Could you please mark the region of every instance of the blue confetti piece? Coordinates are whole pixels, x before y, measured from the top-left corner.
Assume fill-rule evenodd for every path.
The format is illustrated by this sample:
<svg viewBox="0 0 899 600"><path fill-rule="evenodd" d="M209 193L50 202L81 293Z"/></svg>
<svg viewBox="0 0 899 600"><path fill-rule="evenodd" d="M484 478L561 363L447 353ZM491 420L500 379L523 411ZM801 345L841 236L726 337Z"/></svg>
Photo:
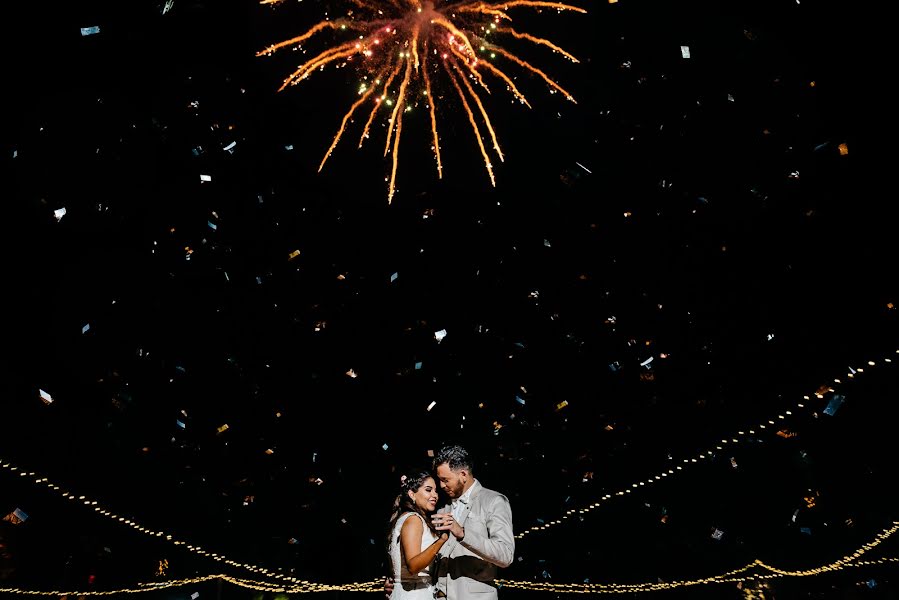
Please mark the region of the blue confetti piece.
<svg viewBox="0 0 899 600"><path fill-rule="evenodd" d="M845 398L843 395L835 394L831 399L827 406L823 411L823 413L828 415L833 416L843 403Z"/></svg>

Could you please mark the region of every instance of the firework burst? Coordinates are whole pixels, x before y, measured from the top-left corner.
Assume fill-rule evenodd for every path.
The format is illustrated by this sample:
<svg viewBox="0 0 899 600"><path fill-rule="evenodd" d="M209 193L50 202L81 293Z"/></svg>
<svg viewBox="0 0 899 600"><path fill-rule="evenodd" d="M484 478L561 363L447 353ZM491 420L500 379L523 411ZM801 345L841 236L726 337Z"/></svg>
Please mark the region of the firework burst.
<svg viewBox="0 0 899 600"><path fill-rule="evenodd" d="M318 22L301 35L272 45L259 52L256 56L268 56L286 48L303 48L305 43L330 31L336 41L325 44L285 79L279 91L300 83L316 72L329 68L353 66L362 77L358 90L358 98L347 111L319 166L319 173L352 123L357 112L368 112L358 143L361 148L380 109L389 112L384 153L392 158L388 189L388 204L394 195L404 114L423 101L429 110L432 145L438 177L443 176L435 97L432 91L433 78L442 77L454 92L473 132L491 184L496 186L490 151L503 161L502 149L481 96L490 93L490 84L499 83L524 106L532 106L505 69L512 68L525 71L543 80L552 93L560 93L569 101L575 101L571 95L542 70L501 46L502 41L511 39L547 49L577 63L576 58L549 40L516 30L512 26L512 9L519 8L586 13L582 8L557 2L530 0L511 0L499 3L466 0L451 2L408 0L348 0L345 17ZM284 0L262 0L261 4L274 5Z"/></svg>

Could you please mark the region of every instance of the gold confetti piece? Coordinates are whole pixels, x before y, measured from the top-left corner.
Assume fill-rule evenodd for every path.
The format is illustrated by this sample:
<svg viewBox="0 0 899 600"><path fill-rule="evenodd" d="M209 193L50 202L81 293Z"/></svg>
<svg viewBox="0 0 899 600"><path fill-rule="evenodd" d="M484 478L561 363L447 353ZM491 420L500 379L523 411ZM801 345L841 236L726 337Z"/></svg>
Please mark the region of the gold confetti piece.
<svg viewBox="0 0 899 600"><path fill-rule="evenodd" d="M229 429L229 425L228 424L224 424L217 428L217 432L220 434L224 432Z"/></svg>
<svg viewBox="0 0 899 600"><path fill-rule="evenodd" d="M848 150L848 146L846 143L842 143L838 145L840 155L843 156L848 155L849 151Z"/></svg>
<svg viewBox="0 0 899 600"><path fill-rule="evenodd" d="M561 403L557 404L556 409L556 411L559 411L563 409L569 405L569 404L567 400L563 400Z"/></svg>
<svg viewBox="0 0 899 600"><path fill-rule="evenodd" d="M296 250L292 251L289 255L288 260L292 260L297 257L300 256L300 250Z"/></svg>

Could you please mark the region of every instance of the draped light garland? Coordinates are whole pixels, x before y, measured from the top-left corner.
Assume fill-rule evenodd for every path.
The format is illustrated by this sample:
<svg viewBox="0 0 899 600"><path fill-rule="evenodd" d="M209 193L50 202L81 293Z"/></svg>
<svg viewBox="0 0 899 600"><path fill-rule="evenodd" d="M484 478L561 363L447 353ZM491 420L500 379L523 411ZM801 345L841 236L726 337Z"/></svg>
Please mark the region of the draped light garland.
<svg viewBox="0 0 899 600"><path fill-rule="evenodd" d="M789 571L770 566L758 559L740 568L719 575L699 579L668 582L625 584L610 583L606 584L576 583L567 584L506 580L495 580L498 586L507 588L558 593L609 594L655 591L711 584L734 583L795 577L812 576L839 571L851 567L871 567L899 563L899 557L887 557L879 559L862 561L856 560L856 556L860 556L899 530L899 522L894 522L892 527L879 534L874 542L865 545L846 557L827 565L803 571ZM35 590L20 588L0 588L0 593L5 593L38 596L105 596L142 593L174 588L220 580L242 588L277 593L299 593L337 591L366 592L383 593L383 581L379 580L357 583L337 585L316 584L285 586L278 584L232 577L224 574L214 574L205 576L161 582L140 583L138 588L98 591ZM757 567L771 572L742 575Z"/></svg>

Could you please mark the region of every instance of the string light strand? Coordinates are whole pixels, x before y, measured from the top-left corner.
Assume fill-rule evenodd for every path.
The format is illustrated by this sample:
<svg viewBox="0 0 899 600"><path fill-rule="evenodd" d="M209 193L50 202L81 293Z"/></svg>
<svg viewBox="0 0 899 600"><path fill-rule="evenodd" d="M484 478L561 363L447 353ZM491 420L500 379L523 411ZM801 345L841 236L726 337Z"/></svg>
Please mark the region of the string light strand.
<svg viewBox="0 0 899 600"><path fill-rule="evenodd" d="M635 482L626 487L614 492L608 493L592 503L583 507L570 509L557 519L537 524L523 530L514 537L519 540L535 533L542 532L575 518L580 518L610 501L633 493L641 488L655 484L691 466L703 463L716 456L716 452L724 450L725 446L739 444L747 438L763 432L780 431L779 425L794 417L796 412L810 409L808 404L813 396L821 401L827 394L835 392L835 388L829 384L821 386L812 394L805 395L789 410L785 410L773 418L762 421L755 426L743 429L728 437L723 437L714 449L710 448L696 455L676 461L676 465L644 479ZM876 360L868 360L865 367L849 367L846 378L851 380L864 373L866 367L874 367L879 364ZM881 362L889 364L893 362L890 356L881 358ZM839 385L843 383L841 379L835 378L832 383ZM894 352L899 355L899 349Z"/></svg>

